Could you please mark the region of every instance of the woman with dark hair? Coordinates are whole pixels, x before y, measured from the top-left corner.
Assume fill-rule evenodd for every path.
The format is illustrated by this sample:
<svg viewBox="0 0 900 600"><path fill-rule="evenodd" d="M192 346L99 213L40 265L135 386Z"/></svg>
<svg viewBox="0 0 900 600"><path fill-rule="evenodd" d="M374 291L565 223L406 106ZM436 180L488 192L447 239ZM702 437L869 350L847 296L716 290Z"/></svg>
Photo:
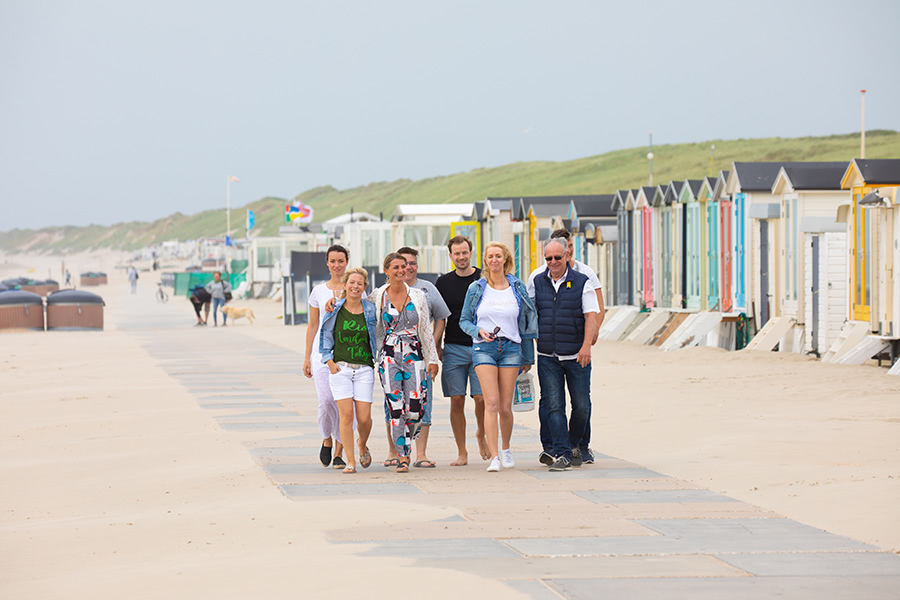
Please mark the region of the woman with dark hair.
<svg viewBox="0 0 900 600"><path fill-rule="evenodd" d="M397 473L409 472L411 442L417 439L422 418L429 398L426 371L433 379L438 374L438 361L429 309L425 293L406 284L407 259L401 254L391 253L384 259L383 266L389 282L375 290L374 296L377 318L376 333L378 353L376 363L385 398L386 409L389 413L392 437L397 455Z"/></svg>
<svg viewBox="0 0 900 600"><path fill-rule="evenodd" d="M502 468L513 468L515 464L510 447L513 424L512 402L517 378L520 372L529 370L535 361L533 339L537 337L537 313L523 283L511 274L515 264L509 250L503 243L491 242L485 247L482 278L471 283L467 292L460 318L460 329L473 338L473 356L476 373L484 396L485 410L484 424L486 439L492 460L486 471L497 472ZM498 452L498 421L502 445Z"/></svg>
<svg viewBox="0 0 900 600"><path fill-rule="evenodd" d="M320 461L324 467L332 466L336 469L343 469L346 465L342 457L343 448L340 431L339 414L329 383L329 369L323 364L319 341L317 335L328 312L325 308L328 302L338 298L344 289L342 279L348 265L349 253L343 246L333 245L326 251L326 261L331 277L328 281L314 287L309 296L309 310L306 340L306 353L302 369L305 376L314 379L318 397L318 424L323 441L319 455Z"/></svg>

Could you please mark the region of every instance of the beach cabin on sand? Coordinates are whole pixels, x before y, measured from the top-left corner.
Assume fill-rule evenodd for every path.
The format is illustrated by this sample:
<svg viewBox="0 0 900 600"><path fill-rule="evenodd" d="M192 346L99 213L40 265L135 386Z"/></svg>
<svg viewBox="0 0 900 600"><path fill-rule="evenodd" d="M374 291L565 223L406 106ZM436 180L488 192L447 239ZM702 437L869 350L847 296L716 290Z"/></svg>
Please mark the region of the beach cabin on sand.
<svg viewBox="0 0 900 600"><path fill-rule="evenodd" d="M572 231L575 235L575 258L591 266L604 287L604 298L609 298L612 303L615 298L617 263L617 217L613 206L614 194L599 194L595 195L573 197L571 205L572 211L569 216Z"/></svg>
<svg viewBox="0 0 900 600"><path fill-rule="evenodd" d="M701 236L700 245L701 267L701 310L720 311L719 281L720 231L719 204L715 196L716 178L712 177L705 177L702 181L697 199L700 207L700 220Z"/></svg>
<svg viewBox="0 0 900 600"><path fill-rule="evenodd" d="M685 238L684 215L684 206L679 200L685 181L672 181L666 187L663 202L665 216L663 222L663 233L661 243L664 247L669 248L668 266L664 266L664 276L662 285L669 302L665 304L665 298L661 299L660 306L679 309L684 307L684 242Z"/></svg>
<svg viewBox="0 0 900 600"><path fill-rule="evenodd" d="M702 305L701 297L705 294L701 254L703 248L702 241L703 228L701 223L703 219L699 199L700 189L704 181L689 179L684 182L679 200L683 207L685 223L685 237L684 246L685 256L682 287L685 298L685 308L700 310Z"/></svg>
<svg viewBox="0 0 900 600"><path fill-rule="evenodd" d="M633 284L634 276L633 229L633 213L627 207L634 202L631 198L631 190L623 189L616 192L613 198L612 207L616 214L617 236L617 251L618 257L616 295L613 303L617 305L634 305L635 301Z"/></svg>
<svg viewBox="0 0 900 600"><path fill-rule="evenodd" d="M401 204L396 207L392 217L392 249L408 246L417 249L420 253L418 258L419 268L422 273L444 273L449 271L450 263L446 245L450 238L454 224L469 223L477 227L477 222L473 223L469 222L474 206L469 204Z"/></svg>
<svg viewBox="0 0 900 600"><path fill-rule="evenodd" d="M654 215L653 204L658 188L654 186L646 186L638 189L634 201L635 218L638 224L640 244L638 248L641 262L641 279L640 283L641 295L641 305L648 308L655 307L654 282L654 250L655 246Z"/></svg>
<svg viewBox="0 0 900 600"><path fill-rule="evenodd" d="M734 311L734 274L735 258L737 254L734 212L734 204L730 195L726 192L728 177L728 171L720 171L719 175L716 180L713 196L718 201L719 225L719 279L720 295L719 302L720 310L724 313L730 313Z"/></svg>
<svg viewBox="0 0 900 600"><path fill-rule="evenodd" d="M490 241L497 241L506 244L515 257L515 249L517 241L512 218L513 206L513 199L488 197L483 202L474 202L472 220L479 222L480 227L477 233L477 239L468 234L455 224L452 233L454 235L467 235L473 242L473 252L481 256L486 243Z"/></svg>
<svg viewBox="0 0 900 600"><path fill-rule="evenodd" d="M781 258L778 305L780 315L796 322L781 342L779 350L823 354L839 335L847 312L847 292L846 227L836 221L838 207L849 202L849 194L841 189L841 181L848 163L841 162L815 162L785 165L779 169L772 187L772 195L780 204L780 236L784 249Z"/></svg>
<svg viewBox="0 0 900 600"><path fill-rule="evenodd" d="M851 205L847 216L850 242L850 303L848 315L852 320L868 322L870 332L896 340L900 334L900 241L900 159L854 159L847 168L841 180L841 188L851 192ZM892 359L896 356L898 344L895 340L892 344Z"/></svg>

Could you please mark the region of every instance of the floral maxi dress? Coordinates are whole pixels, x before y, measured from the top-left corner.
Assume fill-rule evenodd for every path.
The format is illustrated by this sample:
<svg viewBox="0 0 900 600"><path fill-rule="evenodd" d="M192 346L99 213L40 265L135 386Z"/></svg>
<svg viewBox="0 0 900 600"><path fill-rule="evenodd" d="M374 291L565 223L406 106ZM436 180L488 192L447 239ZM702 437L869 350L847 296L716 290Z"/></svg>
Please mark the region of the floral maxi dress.
<svg viewBox="0 0 900 600"><path fill-rule="evenodd" d="M418 316L414 305L407 295L406 305L399 314L389 300L382 311L385 333L385 339L378 358L378 371L390 416L391 434L399 457L409 457L411 452L411 441L418 438L420 423L428 401L427 392L426 366L417 332Z"/></svg>

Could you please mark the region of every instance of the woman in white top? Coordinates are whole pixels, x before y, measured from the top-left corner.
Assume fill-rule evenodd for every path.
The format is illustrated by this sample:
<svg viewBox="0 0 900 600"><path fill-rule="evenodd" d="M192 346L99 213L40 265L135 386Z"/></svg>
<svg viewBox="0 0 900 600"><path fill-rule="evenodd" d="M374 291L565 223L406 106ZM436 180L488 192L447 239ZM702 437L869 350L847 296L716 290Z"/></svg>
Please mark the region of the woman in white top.
<svg viewBox="0 0 900 600"><path fill-rule="evenodd" d="M459 323L462 331L473 337L473 356L476 373L483 392L485 405L484 425L487 443L492 460L487 470L493 472L516 466L510 448L513 423L512 403L517 376L521 372L528 371L534 363L533 339L537 336L537 317L535 308L522 282L510 274L515 266L512 256L505 244L491 242L485 247L482 278L471 283L467 291ZM498 419L502 445L498 453Z"/></svg>
<svg viewBox="0 0 900 600"><path fill-rule="evenodd" d="M326 251L326 263L331 275L330 280L313 288L309 297L309 310L306 340L306 350L302 373L308 378L313 378L318 395L318 423L323 440L320 450L320 461L324 467L332 466L336 469L343 469L346 465L342 457L343 447L341 440L339 414L329 383L329 368L322 362L318 333L326 315L326 303L340 297L344 288L342 279L348 265L349 253L345 248L339 245L333 245Z"/></svg>

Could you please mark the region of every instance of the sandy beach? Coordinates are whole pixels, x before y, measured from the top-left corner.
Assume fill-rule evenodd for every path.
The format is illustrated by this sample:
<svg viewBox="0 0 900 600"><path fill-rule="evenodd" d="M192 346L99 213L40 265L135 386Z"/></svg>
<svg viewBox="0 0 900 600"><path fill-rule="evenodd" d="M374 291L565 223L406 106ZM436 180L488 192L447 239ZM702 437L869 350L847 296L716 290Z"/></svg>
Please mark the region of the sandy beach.
<svg viewBox="0 0 900 600"><path fill-rule="evenodd" d="M235 304L254 308L256 324L241 321L226 328L193 328L193 310L183 297L159 305L153 298L157 274L142 271L137 295L130 295L119 256L99 253L67 259L74 278L78 270L107 270L111 283L94 290L107 301L104 332L0 332L3 417L0 421L0 539L5 567L0 577L2 595L9 598L204 597L234 598L376 592L377 597L418 587L431 597L538 597L475 568L446 566L373 553L364 532L429 531L436 537L464 512L457 499L469 481L482 495L492 488L509 505L527 501L516 497L518 479L490 480L470 443L470 466L455 470L448 465L455 455L443 397L437 400L429 453L439 468L413 472L402 482L435 494L427 503L393 495L368 498L286 497L279 473L265 460L266 450L293 443L290 432L228 426L263 419L249 407L241 420L213 408L213 398L251 397L258 389L301 418L314 420L316 402L313 384L299 375L305 328L283 326L278 302L239 299ZM665 354L652 347L600 342L592 353L593 447L601 453L738 500L745 514L775 515L895 553L900 550L900 378L886 376L886 368L826 365L800 355L731 353L705 348ZM1 278L28 274L59 279L59 259L41 257L0 257ZM521 466L537 467L537 413L518 413L514 449ZM355 477L396 485L398 475L374 468ZM377 462L388 446L377 419L370 446ZM572 527L571 519L541 521L541 536ZM241 381L220 392L214 382L230 373ZM304 447L317 448L315 431L296 436ZM336 474L310 471L303 484ZM548 494L569 484L538 482ZM315 460L277 460L289 466Z"/></svg>

